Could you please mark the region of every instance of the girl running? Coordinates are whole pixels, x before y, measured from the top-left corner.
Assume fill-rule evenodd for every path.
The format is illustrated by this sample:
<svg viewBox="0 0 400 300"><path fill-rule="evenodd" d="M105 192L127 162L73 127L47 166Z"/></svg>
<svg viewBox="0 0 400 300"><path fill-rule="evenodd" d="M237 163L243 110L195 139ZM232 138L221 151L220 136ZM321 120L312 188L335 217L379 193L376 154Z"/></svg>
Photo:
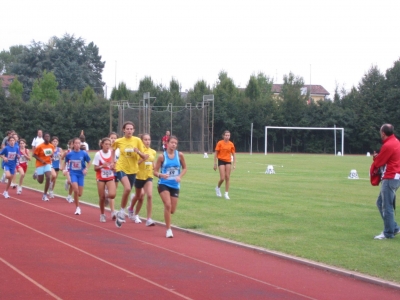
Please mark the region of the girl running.
<svg viewBox="0 0 400 300"><path fill-rule="evenodd" d="M79 197L81 197L83 193L84 183L84 178L87 173L88 168L90 164L90 158L86 151L80 150L81 142L79 138L73 138L73 148L71 152L66 155L65 161L68 166L69 173L70 179L70 183L72 187L74 195L74 200L76 207L75 215L81 215L81 210L79 206Z"/></svg>
<svg viewBox="0 0 400 300"><path fill-rule="evenodd" d="M154 226L155 224L151 218L152 214L152 203L153 177L154 161L156 157L156 151L150 148L151 138L149 134L146 133L141 136L141 138L144 144L144 151L143 153L148 155L148 159L141 159L138 161L139 167L139 171L137 174L135 184L135 195L128 210L128 217L136 223L142 223L139 217L139 213L144 199L144 195L147 195L147 215L146 226ZM133 210L136 203L137 203L135 211Z"/></svg>
<svg viewBox="0 0 400 300"><path fill-rule="evenodd" d="M54 136L53 136L51 140L51 142L55 148L55 151L53 155L52 162L52 166L51 181L49 191L49 196L50 198L54 198L54 194L53 192L60 168L60 158L62 157L63 153L62 148L58 147L59 141L58 137Z"/></svg>
<svg viewBox="0 0 400 300"><path fill-rule="evenodd" d="M115 165L115 168L117 173L117 177L123 185L123 193L121 201L121 208L117 215L115 222L116 225L119 229L125 221L125 210L130 192L134 184L138 170L138 158L147 159L147 155L143 154L144 148L143 142L138 138L133 136L134 130L134 123L129 121L123 124L124 137L114 140L112 155L113 162L112 167L114 166L115 158L115 153L117 149L120 149L120 156Z"/></svg>
<svg viewBox="0 0 400 300"><path fill-rule="evenodd" d="M171 216L176 210L178 202L181 178L186 174L187 170L186 164L183 153L177 151L178 139L174 136L170 136L167 145L167 150L162 153L158 158L154 170L154 175L159 178L158 183L158 192L164 204L164 217L167 229L166 234L166 238L172 238L173 234L171 228Z"/></svg>
<svg viewBox="0 0 400 300"><path fill-rule="evenodd" d="M26 147L27 144L25 139L20 139L19 146L19 156L20 154L19 162L19 166L17 167L17 171L18 171L20 175L19 184L17 187L17 194L21 194L22 192L22 186L25 175L26 174L28 165L27 162L31 160L30 154L28 149Z"/></svg>
<svg viewBox="0 0 400 300"><path fill-rule="evenodd" d="M63 175L67 177L67 178L65 181L64 187L67 192L68 192L68 196L66 198L67 202L70 203L74 202L72 195L73 190L71 185L70 184L70 178L68 170L68 166L65 162L65 158L67 154L71 152L73 147L73 139L72 139L68 141L68 149L62 155L62 159L64 162L64 166L62 167L63 173Z"/></svg>
<svg viewBox="0 0 400 300"><path fill-rule="evenodd" d="M231 162L233 165L233 169L235 169L236 163L235 146L230 140L230 132L226 130L223 134L223 139L218 142L215 149L214 160L214 170L218 169L217 168L217 159L218 161L218 167L220 176L220 180L219 180L216 188L215 189L217 197L221 197L220 187L225 180L225 192L224 196L228 201L230 198L228 194L230 185Z"/></svg>
<svg viewBox="0 0 400 300"><path fill-rule="evenodd" d="M113 198L109 197L107 188L105 188L105 193L106 201L105 205L107 205L109 204L111 212L111 216L112 220L116 220L115 201L116 192ZM111 142L111 146L113 145L116 139L118 139L118 134L114 132L110 132L108 136L110 138ZM114 172L114 176L115 188L117 192L117 190L119 180L117 177L116 172ZM118 148L115 152L114 162L118 161L120 155L120 151Z"/></svg>
<svg viewBox="0 0 400 300"><path fill-rule="evenodd" d="M10 198L8 191L11 184L13 178L15 174L16 168L18 164L19 154L19 148L15 143L15 138L12 136L8 138L8 145L7 145L1 150L0 155L2 158L4 162L4 168L6 176L8 180L5 190L3 193L4 198Z"/></svg>
<svg viewBox="0 0 400 300"><path fill-rule="evenodd" d="M50 134L45 132L44 137L44 143L36 146L33 156L36 160L36 170L33 175L33 179L38 181L38 183L42 184L45 177L44 195L43 193L42 200L45 201L49 201L48 194L47 195L49 188L50 184L51 172L51 164L52 156L54 152L54 146L50 142Z"/></svg>
<svg viewBox="0 0 400 300"><path fill-rule="evenodd" d="M100 218L100 222L106 222L106 217L104 213L105 207L105 188L107 188L109 198L115 198L116 190L114 180L114 171L110 168L112 160L111 156L112 154L110 150L111 144L111 139L107 138L103 138L101 141L101 150L96 153L93 161L94 169L96 172L96 177L99 199L99 204L101 213Z"/></svg>

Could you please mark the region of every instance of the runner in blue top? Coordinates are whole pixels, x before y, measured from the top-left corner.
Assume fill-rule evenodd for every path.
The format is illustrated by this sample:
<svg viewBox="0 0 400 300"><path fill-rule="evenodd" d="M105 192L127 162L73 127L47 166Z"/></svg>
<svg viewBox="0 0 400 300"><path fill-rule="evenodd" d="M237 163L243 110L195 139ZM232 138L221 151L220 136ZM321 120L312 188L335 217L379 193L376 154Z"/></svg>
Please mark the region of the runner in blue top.
<svg viewBox="0 0 400 300"><path fill-rule="evenodd" d="M81 215L81 210L79 207L79 198L83 193L84 181L84 177L87 173L88 168L90 163L90 158L86 151L80 150L81 142L79 138L73 138L73 148L71 152L66 155L65 160L66 164L68 164L68 168L70 179L70 183L72 187L74 194L74 200L76 207L75 215Z"/></svg>
<svg viewBox="0 0 400 300"><path fill-rule="evenodd" d="M168 238L172 238L173 234L171 228L171 216L176 210L178 201L181 178L186 174L187 170L186 164L183 153L176 150L177 149L178 139L174 136L170 136L167 145L166 151L158 157L153 174L159 178L158 185L158 192L164 204L164 217L167 229L166 236Z"/></svg>
<svg viewBox="0 0 400 300"><path fill-rule="evenodd" d="M10 186L16 170L16 166L18 165L19 153L19 148L15 143L15 138L11 136L11 137L8 138L8 144L1 150L0 155L3 160L4 164L4 169L6 176L8 180L5 190L2 195L6 198L10 198L9 193L8 195L8 190Z"/></svg>

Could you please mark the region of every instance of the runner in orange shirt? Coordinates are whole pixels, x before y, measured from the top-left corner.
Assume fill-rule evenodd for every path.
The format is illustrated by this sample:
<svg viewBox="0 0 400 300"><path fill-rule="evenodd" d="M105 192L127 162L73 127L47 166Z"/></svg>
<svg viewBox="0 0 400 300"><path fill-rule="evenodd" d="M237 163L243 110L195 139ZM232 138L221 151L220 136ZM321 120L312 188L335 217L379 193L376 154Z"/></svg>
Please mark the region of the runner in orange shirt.
<svg viewBox="0 0 400 300"><path fill-rule="evenodd" d="M33 179L38 181L38 183L42 184L44 180L44 176L46 179L44 189L44 193L42 197L42 201L49 201L48 194L51 176L52 158L53 154L55 150L54 145L50 143L50 134L45 132L44 137L44 142L36 147L34 152L32 156L36 159L36 170L33 175Z"/></svg>
<svg viewBox="0 0 400 300"><path fill-rule="evenodd" d="M231 164L233 163L233 169L235 169L236 163L235 148L234 144L230 140L230 132L226 130L223 134L223 139L218 142L215 149L214 158L214 170L216 170L218 165L220 175L220 179L216 188L215 189L217 197L221 197L220 187L225 179L225 192L224 197L229 200L230 199L228 194L229 190L230 182ZM218 164L216 163L218 159Z"/></svg>

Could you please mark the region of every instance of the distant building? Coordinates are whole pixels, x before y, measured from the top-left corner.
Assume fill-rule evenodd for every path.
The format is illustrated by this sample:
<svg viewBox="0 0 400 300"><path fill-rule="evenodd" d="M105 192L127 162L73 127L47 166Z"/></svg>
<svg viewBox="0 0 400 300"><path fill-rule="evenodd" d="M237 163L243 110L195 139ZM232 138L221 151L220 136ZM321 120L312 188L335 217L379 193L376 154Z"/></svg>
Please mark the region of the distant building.
<svg viewBox="0 0 400 300"><path fill-rule="evenodd" d="M330 95L330 94L323 86L319 85L311 85L311 90L310 95L311 101L316 102L322 101L326 100L328 95ZM282 90L282 88L283 84L273 84L272 89L273 94L277 96L279 96ZM307 95L307 94L310 90L310 85L304 85L301 89L301 94L303 95Z"/></svg>
<svg viewBox="0 0 400 300"><path fill-rule="evenodd" d="M9 89L10 84L14 81L15 77L14 75L0 75L0 79L2 87L5 91L5 94L7 98L10 94Z"/></svg>

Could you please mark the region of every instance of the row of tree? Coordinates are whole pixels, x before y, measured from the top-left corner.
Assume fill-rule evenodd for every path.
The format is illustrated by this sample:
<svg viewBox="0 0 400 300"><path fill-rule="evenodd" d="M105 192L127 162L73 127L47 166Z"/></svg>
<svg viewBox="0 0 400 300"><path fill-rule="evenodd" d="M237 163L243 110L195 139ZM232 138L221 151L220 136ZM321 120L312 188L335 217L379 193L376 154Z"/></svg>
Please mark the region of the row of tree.
<svg viewBox="0 0 400 300"><path fill-rule="evenodd" d="M123 82L113 89L110 100L127 100L132 103L140 103L144 93L149 92L152 98L152 108L165 107L171 103L175 106L184 106L190 103L194 106L201 102L204 95L213 94L215 107L214 121L214 141L219 140L224 130L230 130L238 151L250 151L250 123L254 124L253 141L253 151L264 152L264 126L345 127L345 138L344 147L346 153L364 153L379 149L380 143L379 128L384 123L392 123L396 128L400 128L398 100L400 100L400 61L396 61L384 74L376 67L372 67L361 79L359 85L347 93L337 87L332 100L315 103L308 103L309 96L301 93L304 82L302 78L291 73L283 77L282 91L278 99L272 92L272 79L262 73L250 77L245 89L239 89L225 71L221 71L216 82L212 85L200 80L182 98L180 82L173 78L167 86L154 83L151 77L145 77L140 82L138 91L130 91ZM0 54L0 69L5 73L16 74L17 78L10 87L11 96L5 99L4 91L0 90L0 102L2 113L0 117L0 128L2 132L12 128L16 130L23 136L34 136L37 128L42 128L60 136L63 143L84 129L90 143L97 144L97 140L108 133L110 117L110 102L103 97L102 71L105 63L101 61L98 48L92 43L86 44L82 39L69 35L65 35L61 38L54 37L47 43L33 43L28 46L13 46L7 51L3 50ZM268 133L269 152L289 152L334 153L333 131L315 131L275 130ZM118 108L111 108L112 129L117 131ZM157 128L157 132L153 134L157 137L168 128Z"/></svg>

